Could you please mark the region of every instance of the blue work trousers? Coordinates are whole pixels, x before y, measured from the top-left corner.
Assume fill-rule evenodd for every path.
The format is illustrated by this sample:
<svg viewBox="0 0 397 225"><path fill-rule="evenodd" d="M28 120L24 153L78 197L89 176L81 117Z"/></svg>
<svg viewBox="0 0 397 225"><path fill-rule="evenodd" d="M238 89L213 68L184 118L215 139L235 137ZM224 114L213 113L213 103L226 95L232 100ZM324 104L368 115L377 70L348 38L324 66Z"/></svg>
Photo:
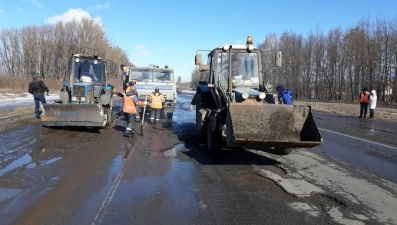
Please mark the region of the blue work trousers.
<svg viewBox="0 0 397 225"><path fill-rule="evenodd" d="M35 113L36 117L40 117L40 116L42 112L40 112L40 101L43 104L47 104L46 99L44 93L33 93L35 105Z"/></svg>

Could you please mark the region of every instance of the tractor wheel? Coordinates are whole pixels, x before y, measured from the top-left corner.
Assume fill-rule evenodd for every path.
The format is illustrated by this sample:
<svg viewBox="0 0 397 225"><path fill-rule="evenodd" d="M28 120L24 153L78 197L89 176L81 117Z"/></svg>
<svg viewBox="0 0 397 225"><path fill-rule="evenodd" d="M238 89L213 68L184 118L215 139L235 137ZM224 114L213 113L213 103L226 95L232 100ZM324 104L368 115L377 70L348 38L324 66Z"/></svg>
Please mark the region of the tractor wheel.
<svg viewBox="0 0 397 225"><path fill-rule="evenodd" d="M212 116L208 118L207 125L207 150L210 155L214 155L220 151L222 140L221 131L219 128L219 123L216 117L214 116Z"/></svg>
<svg viewBox="0 0 397 225"><path fill-rule="evenodd" d="M113 103L113 99L111 99L111 103L110 106L105 108L106 118L107 118L106 125L107 126L111 126L112 122L112 115L113 109L112 105Z"/></svg>
<svg viewBox="0 0 397 225"><path fill-rule="evenodd" d="M107 107L105 112L106 114L106 126L110 126L112 123L112 107Z"/></svg>
<svg viewBox="0 0 397 225"><path fill-rule="evenodd" d="M200 115L199 113L199 109L200 108L196 107L196 134L198 139L200 143L205 143L206 137L206 130L204 129L205 127L205 123L202 127L201 122L202 124L201 120L202 120Z"/></svg>
<svg viewBox="0 0 397 225"><path fill-rule="evenodd" d="M167 120L170 120L168 121L172 120L173 114L173 112L168 112L167 115Z"/></svg>
<svg viewBox="0 0 397 225"><path fill-rule="evenodd" d="M274 154L281 155L288 155L292 150L292 148L275 148L274 152L276 153Z"/></svg>

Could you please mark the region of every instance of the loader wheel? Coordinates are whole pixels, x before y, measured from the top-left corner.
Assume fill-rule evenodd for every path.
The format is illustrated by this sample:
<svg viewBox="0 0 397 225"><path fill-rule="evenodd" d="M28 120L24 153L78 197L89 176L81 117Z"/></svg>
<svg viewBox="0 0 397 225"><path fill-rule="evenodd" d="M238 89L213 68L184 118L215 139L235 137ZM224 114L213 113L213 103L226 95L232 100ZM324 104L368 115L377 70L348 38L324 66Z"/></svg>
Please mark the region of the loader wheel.
<svg viewBox="0 0 397 225"><path fill-rule="evenodd" d="M220 150L222 141L221 131L219 128L219 122L218 122L216 117L214 116L210 116L212 117L208 118L207 125L207 150L210 155L214 155Z"/></svg>
<svg viewBox="0 0 397 225"><path fill-rule="evenodd" d="M288 155L292 150L292 148L275 148L274 152L276 153L274 154L281 155Z"/></svg>
<svg viewBox="0 0 397 225"><path fill-rule="evenodd" d="M109 107L107 110L106 117L107 115L107 120L106 125L109 126L112 124L112 107Z"/></svg>
<svg viewBox="0 0 397 225"><path fill-rule="evenodd" d="M167 115L167 119L168 121L172 120L173 114L172 112L168 112Z"/></svg>

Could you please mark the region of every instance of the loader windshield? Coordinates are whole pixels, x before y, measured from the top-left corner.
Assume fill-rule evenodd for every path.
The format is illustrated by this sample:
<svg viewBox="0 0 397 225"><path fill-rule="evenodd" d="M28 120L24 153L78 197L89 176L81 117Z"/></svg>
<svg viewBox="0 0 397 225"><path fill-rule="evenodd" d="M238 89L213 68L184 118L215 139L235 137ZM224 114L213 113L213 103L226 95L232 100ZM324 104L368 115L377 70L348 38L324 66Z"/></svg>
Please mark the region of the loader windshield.
<svg viewBox="0 0 397 225"><path fill-rule="evenodd" d="M76 78L78 81L85 82L102 82L103 66L103 62L101 61L89 59L85 59L75 63L75 70Z"/></svg>
<svg viewBox="0 0 397 225"><path fill-rule="evenodd" d="M172 82L174 81L174 77L173 70L165 69L155 69L147 68L141 69L143 68L135 68L130 70L130 80L134 80L146 82Z"/></svg>
<svg viewBox="0 0 397 225"><path fill-rule="evenodd" d="M258 66L259 62L259 58L257 53L249 53L245 51L243 52L235 51L237 52L232 52L231 67L232 80L235 86L255 86L259 85L259 68ZM217 77L219 78L222 85L227 85L228 81L229 69L229 53L222 53L217 53L217 65L216 69Z"/></svg>

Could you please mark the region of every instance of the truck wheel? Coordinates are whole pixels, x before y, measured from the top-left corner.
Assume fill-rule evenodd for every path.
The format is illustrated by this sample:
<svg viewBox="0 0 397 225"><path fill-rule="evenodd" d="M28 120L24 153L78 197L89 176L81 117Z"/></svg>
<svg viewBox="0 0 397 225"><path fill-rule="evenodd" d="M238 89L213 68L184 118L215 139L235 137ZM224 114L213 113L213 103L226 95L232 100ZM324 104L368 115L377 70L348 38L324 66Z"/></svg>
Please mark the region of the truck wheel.
<svg viewBox="0 0 397 225"><path fill-rule="evenodd" d="M280 155L288 155L292 150L292 148L275 148L275 154Z"/></svg>
<svg viewBox="0 0 397 225"><path fill-rule="evenodd" d="M173 112L168 112L167 115L167 120L172 120L173 114Z"/></svg>
<svg viewBox="0 0 397 225"><path fill-rule="evenodd" d="M214 155L220 150L222 141L221 132L221 131L219 128L219 124L216 117L214 116L210 116L212 117L208 118L207 125L207 150L210 155Z"/></svg>

